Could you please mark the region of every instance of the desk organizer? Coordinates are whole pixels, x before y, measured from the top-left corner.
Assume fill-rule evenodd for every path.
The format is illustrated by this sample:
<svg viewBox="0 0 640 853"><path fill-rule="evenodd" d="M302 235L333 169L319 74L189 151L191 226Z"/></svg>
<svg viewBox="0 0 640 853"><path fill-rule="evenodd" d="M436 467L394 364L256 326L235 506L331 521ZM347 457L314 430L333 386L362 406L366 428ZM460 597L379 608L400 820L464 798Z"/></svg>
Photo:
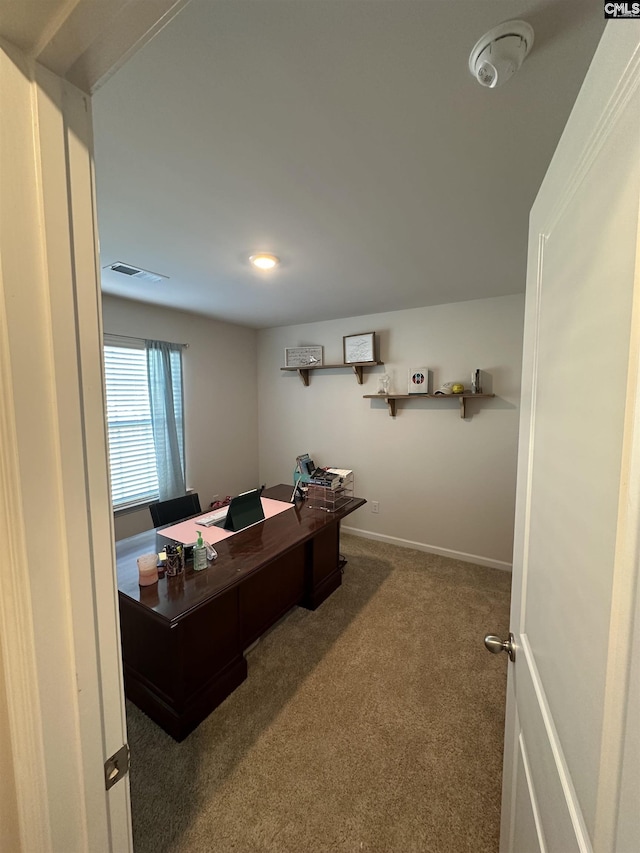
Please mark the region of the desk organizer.
<svg viewBox="0 0 640 853"><path fill-rule="evenodd" d="M345 506L353 497L353 482L336 489L310 484L308 485L307 502L309 508L322 510L328 512L335 512Z"/></svg>

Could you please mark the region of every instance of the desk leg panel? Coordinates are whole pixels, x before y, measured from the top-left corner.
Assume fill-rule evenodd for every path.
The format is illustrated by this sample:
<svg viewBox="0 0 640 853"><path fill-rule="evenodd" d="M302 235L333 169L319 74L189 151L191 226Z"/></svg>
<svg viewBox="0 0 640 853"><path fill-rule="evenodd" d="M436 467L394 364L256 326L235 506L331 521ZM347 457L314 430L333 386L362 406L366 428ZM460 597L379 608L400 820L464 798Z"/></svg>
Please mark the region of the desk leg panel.
<svg viewBox="0 0 640 853"><path fill-rule="evenodd" d="M339 565L339 540L340 526L338 521L322 530L311 540L306 543L305 566L305 591L301 605L307 609L314 610L332 593L341 585L342 575Z"/></svg>
<svg viewBox="0 0 640 853"><path fill-rule="evenodd" d="M171 624L157 617L153 613L138 606L125 596L121 595L119 601L122 653L125 670L125 688L127 697L135 701L131 695L129 689L134 681L138 681L159 696L164 702L174 705L182 700L181 692L176 692L176 683L179 671L179 650L175 642L175 635L171 629Z"/></svg>
<svg viewBox="0 0 640 853"><path fill-rule="evenodd" d="M125 664L124 671L126 696L151 719L179 743L189 734L247 678L247 664L245 658L240 656L217 674L200 693L188 699L181 711L177 711L174 706L163 699L144 679L140 679L136 673L131 673Z"/></svg>
<svg viewBox="0 0 640 853"><path fill-rule="evenodd" d="M305 545L300 545L266 566L259 572L246 579L240 587L239 592L241 636L241 647L245 649L302 599L304 591L305 553Z"/></svg>
<svg viewBox="0 0 640 853"><path fill-rule="evenodd" d="M179 619L176 628L179 642L181 675L184 688L184 697L187 701L195 694L203 690L215 674L221 672L233 662L242 657L242 649L240 638L239 588L234 588L210 600ZM213 566L209 571L216 571Z"/></svg>
<svg viewBox="0 0 640 853"><path fill-rule="evenodd" d="M129 602L124 596L120 596L120 614L126 696L177 740L181 740L211 713L247 676L247 664L241 652L238 589L233 589L171 623L162 620Z"/></svg>

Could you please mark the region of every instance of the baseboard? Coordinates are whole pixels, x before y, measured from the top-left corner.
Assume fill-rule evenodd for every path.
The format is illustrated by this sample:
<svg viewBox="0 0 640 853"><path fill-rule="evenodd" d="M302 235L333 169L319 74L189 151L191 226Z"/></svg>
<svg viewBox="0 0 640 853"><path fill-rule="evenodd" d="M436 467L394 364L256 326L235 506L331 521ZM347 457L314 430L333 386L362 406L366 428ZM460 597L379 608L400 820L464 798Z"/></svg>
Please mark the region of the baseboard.
<svg viewBox="0 0 640 853"><path fill-rule="evenodd" d="M512 564L494 559L434 546L390 536L348 527L341 524L341 531L358 537L383 542L400 547L409 548L483 566L510 572L512 571Z"/></svg>

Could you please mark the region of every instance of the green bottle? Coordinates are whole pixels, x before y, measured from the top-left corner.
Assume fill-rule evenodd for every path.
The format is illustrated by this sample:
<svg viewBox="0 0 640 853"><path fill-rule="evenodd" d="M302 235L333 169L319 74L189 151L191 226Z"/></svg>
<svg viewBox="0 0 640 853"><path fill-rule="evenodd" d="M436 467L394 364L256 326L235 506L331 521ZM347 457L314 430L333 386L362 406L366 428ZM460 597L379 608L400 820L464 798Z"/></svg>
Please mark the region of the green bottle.
<svg viewBox="0 0 640 853"><path fill-rule="evenodd" d="M200 531L198 531L198 538L196 543L193 548L193 571L199 571L207 568L208 563L207 562L206 547Z"/></svg>

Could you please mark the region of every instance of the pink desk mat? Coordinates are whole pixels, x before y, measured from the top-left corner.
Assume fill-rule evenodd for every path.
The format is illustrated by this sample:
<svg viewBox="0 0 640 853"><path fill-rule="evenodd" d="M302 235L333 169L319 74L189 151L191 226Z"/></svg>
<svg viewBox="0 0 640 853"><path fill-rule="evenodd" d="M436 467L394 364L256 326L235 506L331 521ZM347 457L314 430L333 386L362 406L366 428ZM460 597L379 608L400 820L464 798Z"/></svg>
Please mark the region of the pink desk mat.
<svg viewBox="0 0 640 853"><path fill-rule="evenodd" d="M198 519L211 515L211 510L199 516L183 521L159 531L162 535L186 545L190 545L196 543L198 530L202 533L203 540L213 545L241 531L228 531L216 526L204 527L197 524ZM265 520L294 507L293 504L287 503L269 498L261 497Z"/></svg>

